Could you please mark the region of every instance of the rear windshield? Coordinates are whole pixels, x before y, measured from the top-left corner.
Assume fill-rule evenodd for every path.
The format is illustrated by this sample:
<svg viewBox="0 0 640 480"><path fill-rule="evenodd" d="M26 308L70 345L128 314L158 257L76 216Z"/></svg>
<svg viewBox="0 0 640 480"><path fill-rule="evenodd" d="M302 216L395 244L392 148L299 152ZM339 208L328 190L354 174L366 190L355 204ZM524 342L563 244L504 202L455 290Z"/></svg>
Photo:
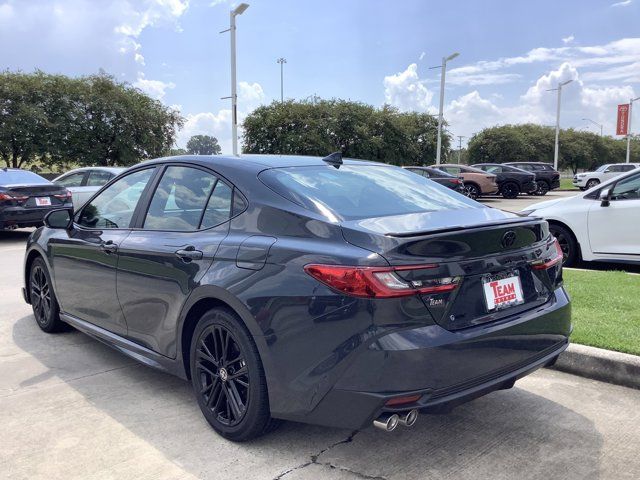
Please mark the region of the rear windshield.
<svg viewBox="0 0 640 480"><path fill-rule="evenodd" d="M270 188L284 197L309 209L338 220L355 220L367 218L452 209L471 208L484 208L484 206L428 179L400 168L368 165L343 165L338 169L332 166L321 166L295 167L271 169L262 172L259 177Z"/></svg>
<svg viewBox="0 0 640 480"><path fill-rule="evenodd" d="M4 186L5 185L34 184L49 184L50 182L42 177L32 172L24 170L9 170L5 171L0 169L0 185Z"/></svg>

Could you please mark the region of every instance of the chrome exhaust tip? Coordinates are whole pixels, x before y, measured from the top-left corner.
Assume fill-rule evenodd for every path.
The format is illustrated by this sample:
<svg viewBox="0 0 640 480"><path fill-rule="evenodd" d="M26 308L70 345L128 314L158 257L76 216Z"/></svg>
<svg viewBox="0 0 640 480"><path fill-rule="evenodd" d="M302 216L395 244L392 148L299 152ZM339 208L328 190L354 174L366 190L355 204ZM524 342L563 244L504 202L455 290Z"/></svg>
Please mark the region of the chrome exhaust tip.
<svg viewBox="0 0 640 480"><path fill-rule="evenodd" d="M414 409L407 412L399 417L399 423L404 426L407 427L412 427L416 422L418 418L418 409Z"/></svg>
<svg viewBox="0 0 640 480"><path fill-rule="evenodd" d="M385 431L390 432L394 430L398 425L400 418L397 414L384 413L373 421L373 425L377 428L381 429Z"/></svg>

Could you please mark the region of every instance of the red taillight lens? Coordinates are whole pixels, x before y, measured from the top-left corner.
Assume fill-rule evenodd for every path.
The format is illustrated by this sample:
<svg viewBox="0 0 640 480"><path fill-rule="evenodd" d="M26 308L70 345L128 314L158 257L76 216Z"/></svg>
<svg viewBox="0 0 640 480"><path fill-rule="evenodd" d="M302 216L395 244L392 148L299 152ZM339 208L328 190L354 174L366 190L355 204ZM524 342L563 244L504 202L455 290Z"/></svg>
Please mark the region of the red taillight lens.
<svg viewBox="0 0 640 480"><path fill-rule="evenodd" d="M72 193L68 190L66 190L65 193L61 194L54 194L53 196L61 200L70 200L72 197Z"/></svg>
<svg viewBox="0 0 640 480"><path fill-rule="evenodd" d="M334 289L351 296L370 298L387 298L407 296L422 293L447 292L455 289L459 282L459 277L449 277L415 281L410 283L399 277L395 272L400 271L415 270L438 267L435 264L395 267L360 267L352 266L320 265L312 264L304 267L306 272L320 282Z"/></svg>
<svg viewBox="0 0 640 480"><path fill-rule="evenodd" d="M416 394L417 395L412 395L400 397L396 397L388 400L385 404L387 406L395 406L409 404L414 403L420 399L422 395Z"/></svg>
<svg viewBox="0 0 640 480"><path fill-rule="evenodd" d="M28 199L29 197L28 196L18 195L11 195L7 193L0 193L0 201L13 201L11 200L19 201L23 201Z"/></svg>
<svg viewBox="0 0 640 480"><path fill-rule="evenodd" d="M458 179L452 179L451 181L452 183L457 185L461 183L462 182Z"/></svg>
<svg viewBox="0 0 640 480"><path fill-rule="evenodd" d="M558 240L554 238L554 245L555 249L554 256L547 260L538 260L532 264L532 269L537 270L544 270L548 269L557 264L562 262L563 258L563 253Z"/></svg>

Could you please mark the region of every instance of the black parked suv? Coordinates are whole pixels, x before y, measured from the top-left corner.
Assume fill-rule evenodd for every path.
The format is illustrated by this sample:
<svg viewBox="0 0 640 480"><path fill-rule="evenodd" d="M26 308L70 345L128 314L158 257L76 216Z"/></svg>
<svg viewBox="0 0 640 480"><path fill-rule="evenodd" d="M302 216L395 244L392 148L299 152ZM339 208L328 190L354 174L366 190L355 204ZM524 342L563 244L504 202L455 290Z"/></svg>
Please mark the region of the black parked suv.
<svg viewBox="0 0 640 480"><path fill-rule="evenodd" d="M465 193L464 183L462 178L438 169L429 167L413 166L402 167L417 174L430 179L459 193Z"/></svg>
<svg viewBox="0 0 640 480"><path fill-rule="evenodd" d="M388 431L415 423L418 412L442 411L491 391L513 387L516 380L554 361L567 346L571 328L569 299L562 285L562 253L545 220L513 214L485 206L402 168L372 162L344 160L336 153L326 158L258 155L172 157L141 163L117 176L75 212L57 210L28 239L24 267L24 299L31 304L37 324L44 332L54 332L69 324L145 364L189 380L204 417L219 434L236 441L247 440L273 428L282 419L353 429L374 425Z"/></svg>
<svg viewBox="0 0 640 480"><path fill-rule="evenodd" d="M472 166L497 176L496 181L499 187L499 193L505 198L511 199L516 197L521 193L531 193L535 192L537 188L536 179L536 175L521 169L507 165L492 163L481 163Z"/></svg>
<svg viewBox="0 0 640 480"><path fill-rule="evenodd" d="M0 173L0 229L6 229L41 226L45 215L49 212L62 207L72 208L72 195L66 188L59 186L28 170L1 168Z"/></svg>
<svg viewBox="0 0 640 480"><path fill-rule="evenodd" d="M531 194L541 196L545 195L548 191L556 189L560 187L560 176L559 172L555 170L551 164L539 162L508 162L503 165L509 165L534 173L536 176L537 190Z"/></svg>

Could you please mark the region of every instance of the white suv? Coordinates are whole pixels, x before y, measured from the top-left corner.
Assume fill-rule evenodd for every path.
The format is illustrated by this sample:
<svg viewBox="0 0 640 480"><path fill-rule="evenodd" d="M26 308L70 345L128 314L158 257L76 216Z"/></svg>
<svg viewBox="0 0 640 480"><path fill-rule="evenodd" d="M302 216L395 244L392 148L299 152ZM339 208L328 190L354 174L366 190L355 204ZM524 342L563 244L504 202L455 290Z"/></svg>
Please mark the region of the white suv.
<svg viewBox="0 0 640 480"><path fill-rule="evenodd" d="M615 164L604 164L594 171L590 172L580 173L574 176L573 181L573 185L580 188L580 190L585 190L593 188L603 182L622 174L640 167L640 163L619 163Z"/></svg>

